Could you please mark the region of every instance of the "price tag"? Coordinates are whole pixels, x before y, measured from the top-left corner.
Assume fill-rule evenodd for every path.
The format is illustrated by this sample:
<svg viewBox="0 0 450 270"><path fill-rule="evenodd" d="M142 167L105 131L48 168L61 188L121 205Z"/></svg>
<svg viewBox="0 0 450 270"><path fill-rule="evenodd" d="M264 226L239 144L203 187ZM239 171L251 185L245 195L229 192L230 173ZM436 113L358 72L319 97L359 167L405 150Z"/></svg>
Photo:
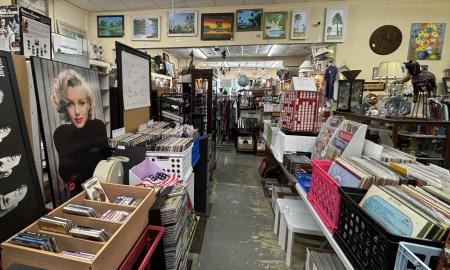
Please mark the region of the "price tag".
<svg viewBox="0 0 450 270"><path fill-rule="evenodd" d="M297 77L293 77L292 79L291 90L304 91L317 91L316 83L315 82L313 78L307 77L301 77L303 78Z"/></svg>
<svg viewBox="0 0 450 270"><path fill-rule="evenodd" d="M112 131L112 138L115 138L124 134L125 134L125 127L123 127Z"/></svg>

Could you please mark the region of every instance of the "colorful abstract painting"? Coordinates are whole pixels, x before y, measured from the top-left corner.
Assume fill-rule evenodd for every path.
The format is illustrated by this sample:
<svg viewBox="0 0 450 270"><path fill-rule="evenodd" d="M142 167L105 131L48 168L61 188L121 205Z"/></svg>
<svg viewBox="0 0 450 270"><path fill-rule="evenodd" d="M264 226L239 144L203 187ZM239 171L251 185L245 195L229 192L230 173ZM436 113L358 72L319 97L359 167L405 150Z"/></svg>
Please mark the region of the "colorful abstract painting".
<svg viewBox="0 0 450 270"><path fill-rule="evenodd" d="M234 13L210 13L208 14L202 14L201 27L201 40L232 40L233 36L234 20Z"/></svg>
<svg viewBox="0 0 450 270"><path fill-rule="evenodd" d="M442 56L443 45L444 41L446 24L444 23L413 23L411 27L410 41L409 46L408 59L413 60L440 60Z"/></svg>

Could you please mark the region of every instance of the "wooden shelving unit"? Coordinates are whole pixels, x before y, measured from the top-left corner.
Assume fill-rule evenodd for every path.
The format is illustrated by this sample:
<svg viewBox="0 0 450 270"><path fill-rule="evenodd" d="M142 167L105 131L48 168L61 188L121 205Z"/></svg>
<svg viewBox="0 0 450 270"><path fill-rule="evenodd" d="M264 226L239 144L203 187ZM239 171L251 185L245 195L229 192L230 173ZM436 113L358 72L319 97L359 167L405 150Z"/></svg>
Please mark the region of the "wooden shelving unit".
<svg viewBox="0 0 450 270"><path fill-rule="evenodd" d="M111 68L109 63L97 60L89 60L90 68L98 71L99 82L101 93L103 112L105 118L104 122L106 126L107 130L107 134L111 134L111 123L110 100L110 93L109 76L109 72Z"/></svg>
<svg viewBox="0 0 450 270"><path fill-rule="evenodd" d="M118 196L130 196L143 200L135 207L94 201L85 199L85 191L60 206L49 214L52 215L72 220L74 224L79 225L101 228L105 229L111 239L105 242L99 242L75 238L69 235L44 231L40 230L37 221L32 224L23 230L54 235L58 246L60 250L79 251L93 254L96 256L91 260L84 260L64 255L60 253L55 253L8 243L11 238L2 244L3 269L8 269L9 266L15 263L39 268L50 269L90 270L117 269L121 264L141 234L148 225L148 212L155 200L156 192L152 189L114 184L107 184L103 183L102 185L108 197L113 200ZM122 222L116 222L108 221L97 218L85 217L63 213L63 208L68 204L77 204L92 207L99 216L109 209L131 212L126 220Z"/></svg>

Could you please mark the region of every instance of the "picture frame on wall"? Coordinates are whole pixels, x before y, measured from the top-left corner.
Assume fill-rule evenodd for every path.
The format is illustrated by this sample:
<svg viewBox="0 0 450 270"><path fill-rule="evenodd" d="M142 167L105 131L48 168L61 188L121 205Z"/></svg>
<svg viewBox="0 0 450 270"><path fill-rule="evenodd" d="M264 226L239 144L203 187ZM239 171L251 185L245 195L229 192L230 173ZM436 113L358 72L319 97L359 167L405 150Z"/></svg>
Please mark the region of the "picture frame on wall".
<svg viewBox="0 0 450 270"><path fill-rule="evenodd" d="M170 58L168 54L163 52L163 59L165 62L169 62L170 60Z"/></svg>
<svg viewBox="0 0 450 270"><path fill-rule="evenodd" d="M201 40L233 40L234 22L234 13L204 13L201 17Z"/></svg>
<svg viewBox="0 0 450 270"><path fill-rule="evenodd" d="M286 37L287 21L288 16L288 12L264 12L263 34L263 38L266 39L285 39Z"/></svg>
<svg viewBox="0 0 450 270"><path fill-rule="evenodd" d="M255 31L261 31L262 27L263 9L238 9L240 10L236 10L236 31L238 32Z"/></svg>
<svg viewBox="0 0 450 270"><path fill-rule="evenodd" d="M160 16L134 16L132 19L132 28L133 26L132 35L132 39L137 41L141 40L146 41L159 41L161 38L160 31L161 33L161 20Z"/></svg>
<svg viewBox="0 0 450 270"><path fill-rule="evenodd" d="M411 26L410 38L409 42L408 55L408 60L441 60L443 51L443 46L445 38L446 23L412 23Z"/></svg>
<svg viewBox="0 0 450 270"><path fill-rule="evenodd" d="M110 15L108 16L97 16L97 36L100 38L119 37L123 37L124 35L124 16L122 15Z"/></svg>
<svg viewBox="0 0 450 270"><path fill-rule="evenodd" d="M23 7L46 16L48 15L48 1L46 0L14 0L16 1L12 1L12 3L19 6L19 7Z"/></svg>
<svg viewBox="0 0 450 270"><path fill-rule="evenodd" d="M86 31L71 25L62 21L58 20L56 20L58 34L62 35L67 37L74 38L86 39Z"/></svg>
<svg viewBox="0 0 450 270"><path fill-rule="evenodd" d="M168 22L167 29L167 37L193 36L197 36L197 11L190 10L188 11L169 11L167 15L167 24Z"/></svg>
<svg viewBox="0 0 450 270"><path fill-rule="evenodd" d="M344 42L346 37L347 29L347 25L348 7L326 7L326 13L324 35L324 42Z"/></svg>
<svg viewBox="0 0 450 270"><path fill-rule="evenodd" d="M449 93L450 91L450 77L443 77L442 80L443 80L443 84L445 93Z"/></svg>
<svg viewBox="0 0 450 270"><path fill-rule="evenodd" d="M309 14L309 9L302 9L300 10L294 10L292 11L291 22L291 39L307 39L308 37Z"/></svg>

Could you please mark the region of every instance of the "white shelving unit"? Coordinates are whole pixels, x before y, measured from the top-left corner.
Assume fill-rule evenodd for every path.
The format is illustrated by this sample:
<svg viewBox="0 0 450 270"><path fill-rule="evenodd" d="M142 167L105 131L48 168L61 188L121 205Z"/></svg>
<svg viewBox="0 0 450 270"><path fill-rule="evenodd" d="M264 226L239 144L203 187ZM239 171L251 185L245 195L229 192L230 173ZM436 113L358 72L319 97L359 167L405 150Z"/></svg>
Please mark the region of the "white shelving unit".
<svg viewBox="0 0 450 270"><path fill-rule="evenodd" d="M338 244L335 240L332 235L328 230L323 222L307 198L307 194L299 184L296 184L296 189L300 195L302 199L310 213L311 214L330 244L340 259L347 270L354 270L353 266L352 265Z"/></svg>
<svg viewBox="0 0 450 270"><path fill-rule="evenodd" d="M99 80L99 84L101 92L102 106L103 106L104 122L106 126L108 136L111 132L111 128L110 107L109 76L109 72L111 68L110 64L102 61L94 60L90 60L90 67L98 71Z"/></svg>

